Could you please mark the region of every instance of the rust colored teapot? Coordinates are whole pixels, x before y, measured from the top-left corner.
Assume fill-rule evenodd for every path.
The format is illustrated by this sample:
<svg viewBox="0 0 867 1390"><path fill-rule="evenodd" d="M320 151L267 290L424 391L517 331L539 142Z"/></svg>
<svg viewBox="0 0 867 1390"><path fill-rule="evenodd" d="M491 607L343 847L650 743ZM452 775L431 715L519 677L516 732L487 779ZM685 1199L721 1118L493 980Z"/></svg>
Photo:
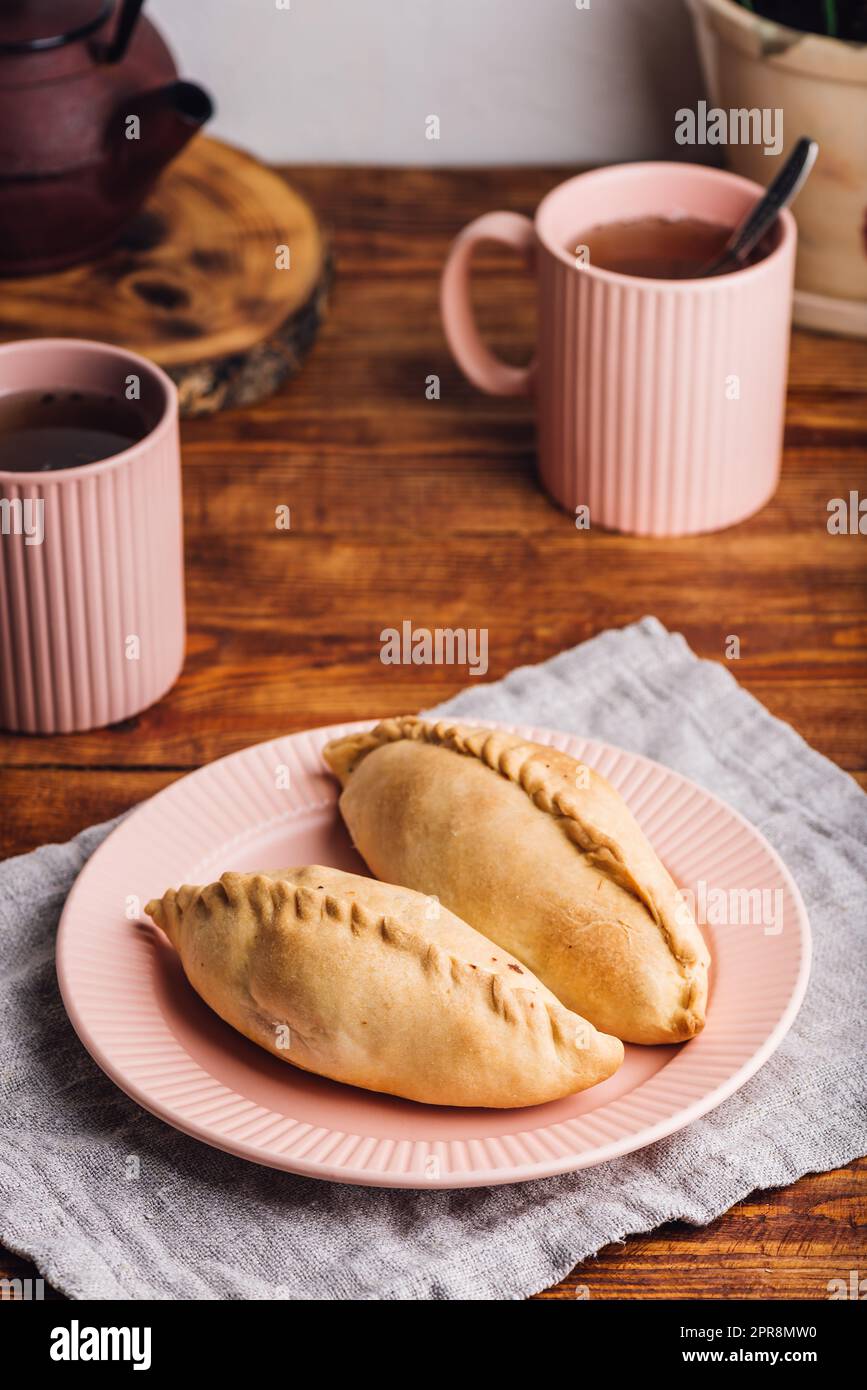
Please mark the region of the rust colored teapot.
<svg viewBox="0 0 867 1390"><path fill-rule="evenodd" d="M88 258L109 245L139 208L160 172L213 113L207 92L190 82L179 80L174 60L155 27L139 14L144 0L2 0L0 7L0 274L38 273Z"/></svg>

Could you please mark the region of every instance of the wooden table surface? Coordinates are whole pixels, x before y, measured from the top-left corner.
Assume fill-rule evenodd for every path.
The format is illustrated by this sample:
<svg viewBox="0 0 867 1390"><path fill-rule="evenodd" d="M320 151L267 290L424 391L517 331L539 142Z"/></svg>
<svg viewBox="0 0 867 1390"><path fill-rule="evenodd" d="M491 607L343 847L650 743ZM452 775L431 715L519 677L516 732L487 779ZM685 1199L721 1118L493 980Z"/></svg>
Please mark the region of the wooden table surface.
<svg viewBox="0 0 867 1390"><path fill-rule="evenodd" d="M535 480L532 412L526 400L491 400L468 387L449 358L438 319L437 280L450 239L468 219L496 207L530 211L565 170L398 171L303 168L286 172L319 208L335 249L336 277L328 319L304 372L275 398L249 409L185 423L183 442L189 641L184 675L162 703L117 727L81 735L38 738L0 736L3 817L0 858L68 837L154 793L190 769L248 744L327 722L417 710L448 697L467 683L458 668L382 665L378 633L409 618L417 625L488 628L489 680L649 613L683 633L699 656L722 661L728 634L741 638L735 674L753 695L867 787L865 536L828 535L827 502L867 486L867 344L798 332L793 337L783 475L778 495L758 516L716 537L663 541L581 531L546 499ZM787 1190L754 1195L705 1229L674 1225L609 1248L541 1297L630 1297L827 1298L826 1281L862 1264L867 1163L807 1178ZM524 360L532 340L533 296L527 279L509 254L493 250L478 257L475 299L490 341L512 361ZM291 506L291 531L274 528L275 506ZM25 1265L0 1252L0 1272L27 1272ZM426 378L440 376L441 399L426 399Z"/></svg>

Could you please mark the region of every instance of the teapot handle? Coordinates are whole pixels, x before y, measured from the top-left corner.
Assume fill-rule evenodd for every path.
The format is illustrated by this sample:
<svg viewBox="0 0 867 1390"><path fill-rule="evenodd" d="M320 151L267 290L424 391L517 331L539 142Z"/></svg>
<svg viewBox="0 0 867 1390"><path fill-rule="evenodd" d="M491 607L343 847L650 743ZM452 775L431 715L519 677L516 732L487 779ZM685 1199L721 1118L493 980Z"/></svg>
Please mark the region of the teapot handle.
<svg viewBox="0 0 867 1390"><path fill-rule="evenodd" d="M113 37L105 55L105 61L112 63L120 61L125 54L140 14L144 0L123 0L119 16Z"/></svg>

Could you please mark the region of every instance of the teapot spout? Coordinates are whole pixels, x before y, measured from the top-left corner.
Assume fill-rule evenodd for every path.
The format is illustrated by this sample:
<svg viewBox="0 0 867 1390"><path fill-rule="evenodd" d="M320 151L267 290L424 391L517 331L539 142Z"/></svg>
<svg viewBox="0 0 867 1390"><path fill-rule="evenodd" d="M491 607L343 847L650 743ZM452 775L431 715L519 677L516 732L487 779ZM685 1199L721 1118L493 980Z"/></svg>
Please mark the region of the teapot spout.
<svg viewBox="0 0 867 1390"><path fill-rule="evenodd" d="M195 83L184 80L176 80L161 87L146 91L124 102L122 110L116 111L110 124L109 139L118 154L121 167L114 173L131 182L149 181L182 150L192 137L213 114L213 104L207 92Z"/></svg>

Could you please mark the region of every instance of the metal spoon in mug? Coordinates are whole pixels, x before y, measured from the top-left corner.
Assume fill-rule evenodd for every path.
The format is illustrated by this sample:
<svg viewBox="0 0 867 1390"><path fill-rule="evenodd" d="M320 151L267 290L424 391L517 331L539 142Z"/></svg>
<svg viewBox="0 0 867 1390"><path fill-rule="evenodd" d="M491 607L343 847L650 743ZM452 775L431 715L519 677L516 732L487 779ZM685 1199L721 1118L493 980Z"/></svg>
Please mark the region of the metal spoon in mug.
<svg viewBox="0 0 867 1390"><path fill-rule="evenodd" d="M750 210L731 234L721 253L697 272L696 278L706 278L739 268L775 220L779 212L793 200L808 176L818 153L818 142L803 136L797 142L793 151L767 189L764 195Z"/></svg>

